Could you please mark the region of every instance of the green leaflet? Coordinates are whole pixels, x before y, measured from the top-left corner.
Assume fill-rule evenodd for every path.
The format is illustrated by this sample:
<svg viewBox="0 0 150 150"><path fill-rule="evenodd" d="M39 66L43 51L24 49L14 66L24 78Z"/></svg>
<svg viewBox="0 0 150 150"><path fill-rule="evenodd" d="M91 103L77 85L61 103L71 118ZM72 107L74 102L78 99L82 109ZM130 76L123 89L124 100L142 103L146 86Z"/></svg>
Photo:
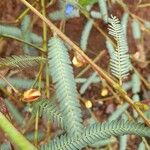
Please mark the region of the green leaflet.
<svg viewBox="0 0 150 150"><path fill-rule="evenodd" d="M84 129L82 135L81 133L80 137L72 136L67 137L69 136L64 135L59 138L56 138L52 141L46 145L43 145L40 150L78 150L83 148L90 144L95 143L95 142L109 138L112 136L119 136L127 134L133 134L141 136L146 136L150 137L150 128L144 126L144 124L138 123L131 121L123 121L125 120L118 121L114 120L116 121L101 123L96 123Z"/></svg>
<svg viewBox="0 0 150 150"><path fill-rule="evenodd" d="M148 29L150 29L150 22L149 21L145 21L144 23L144 27Z"/></svg>
<svg viewBox="0 0 150 150"><path fill-rule="evenodd" d="M138 20L134 19L133 20L133 21L131 25L132 29L132 33L135 40L137 40L141 38L141 28L140 30L141 26L140 28L140 22Z"/></svg>
<svg viewBox="0 0 150 150"><path fill-rule="evenodd" d="M127 146L128 135L122 135L124 136L120 136L119 143L119 150L126 150Z"/></svg>
<svg viewBox="0 0 150 150"><path fill-rule="evenodd" d="M126 35L127 35L127 31L128 23L129 15L126 11L122 16L121 20L121 24L124 30L125 34Z"/></svg>
<svg viewBox="0 0 150 150"><path fill-rule="evenodd" d="M132 93L134 94L139 93L141 89L140 90L141 86L141 83L139 75L136 73L135 72L132 76L132 82L131 80L132 84Z"/></svg>
<svg viewBox="0 0 150 150"><path fill-rule="evenodd" d="M108 38L106 41L106 47L108 51L110 57L112 58L115 51L115 50L110 40Z"/></svg>
<svg viewBox="0 0 150 150"><path fill-rule="evenodd" d="M108 13L106 0L98 0L98 5L99 3L100 10L102 17L102 18L106 24L108 21Z"/></svg>
<svg viewBox="0 0 150 150"><path fill-rule="evenodd" d="M31 43L31 39L30 35L31 31L31 19L29 15L25 15L27 16L24 16L23 21L22 19L21 26L22 36L23 40L29 43ZM35 53L36 54L33 48L31 47L27 44L23 44L23 47L24 53L30 55L30 54L33 55Z"/></svg>
<svg viewBox="0 0 150 150"><path fill-rule="evenodd" d="M80 43L80 46L83 51L86 51L87 49L89 36L93 25L93 20L91 19L89 20L88 20L84 27L84 28L82 32Z"/></svg>
<svg viewBox="0 0 150 150"><path fill-rule="evenodd" d="M79 94L84 94L85 92L93 81L96 79L97 75L97 73L95 72L93 73L92 73L90 77L89 76L84 84L82 84L82 85L79 92L81 93ZM100 82L100 79L99 80Z"/></svg>
<svg viewBox="0 0 150 150"><path fill-rule="evenodd" d="M110 115L112 116L109 116L108 121L110 121L110 122L119 118L123 113L124 112L128 109L129 105L128 103L125 103L121 105Z"/></svg>
<svg viewBox="0 0 150 150"><path fill-rule="evenodd" d="M48 56L49 72L52 77L52 80L54 84L56 91L56 96L59 102L60 106L60 110L64 119L64 121L67 131L70 135L78 135L82 133L83 126L82 123L82 118L80 106L79 102L77 98L77 93L75 81L73 73L73 70L70 64L71 64L67 50L63 42L60 38L56 37L54 37L49 40L48 49Z"/></svg>
<svg viewBox="0 0 150 150"><path fill-rule="evenodd" d="M9 25L5 26L7 25L3 26L5 25L0 25L0 35L4 34L13 36L19 38L21 38L21 30L19 28L12 26L7 26Z"/></svg>
<svg viewBox="0 0 150 150"><path fill-rule="evenodd" d="M17 38L21 38L22 40L22 31L18 28L14 26L10 26L6 25L8 26L2 25L0 25L0 35L4 35L2 34L7 35L13 36ZM42 41L42 37L39 36L34 33L32 33L31 31L30 36L32 43L33 43L37 45L41 45Z"/></svg>
<svg viewBox="0 0 150 150"><path fill-rule="evenodd" d="M138 150L146 150L145 145L142 141L139 145Z"/></svg>
<svg viewBox="0 0 150 150"><path fill-rule="evenodd" d="M90 13L91 17L95 19L101 19L102 18L102 14L99 12L92 10Z"/></svg>

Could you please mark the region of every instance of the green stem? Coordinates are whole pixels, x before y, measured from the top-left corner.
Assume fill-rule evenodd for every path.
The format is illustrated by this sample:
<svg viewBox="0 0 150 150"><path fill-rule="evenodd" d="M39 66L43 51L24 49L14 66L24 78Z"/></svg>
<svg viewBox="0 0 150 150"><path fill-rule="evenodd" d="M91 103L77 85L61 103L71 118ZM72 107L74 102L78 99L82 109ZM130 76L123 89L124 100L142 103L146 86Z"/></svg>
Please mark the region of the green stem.
<svg viewBox="0 0 150 150"><path fill-rule="evenodd" d="M48 51L47 44L47 32L48 28L47 30L47 25L43 20L43 48L45 51L46 53ZM48 71L48 64L46 64L45 68L46 66L46 77L45 75L46 79L46 97L49 98L50 96L49 87L50 89L50 85L49 82L50 84L50 79ZM42 11L41 11L43 16L46 17L46 12L45 5L46 1L45 0L41 0ZM50 123L48 120L47 124L46 137L45 139L47 139L48 136L49 138L51 134L50 133Z"/></svg>
<svg viewBox="0 0 150 150"><path fill-rule="evenodd" d="M38 128L39 118L39 114L38 110L36 114L35 127L34 139L34 143L37 147L38 141Z"/></svg>
<svg viewBox="0 0 150 150"><path fill-rule="evenodd" d="M0 111L0 127L4 132L7 137L15 144L16 144L19 149L22 150L37 150L37 148L33 145L19 132L9 121Z"/></svg>
<svg viewBox="0 0 150 150"><path fill-rule="evenodd" d="M28 8L24 10L18 17L15 21L17 24L27 13L31 10ZM34 6L37 2L36 0L30 5Z"/></svg>
<svg viewBox="0 0 150 150"><path fill-rule="evenodd" d="M47 51L47 25L43 20L43 48L45 51L46 53ZM49 79L50 81L48 71L48 66L46 63L46 95L48 99L50 97L49 88ZM41 0L42 11L41 11L43 16L46 17L45 1L46 0Z"/></svg>

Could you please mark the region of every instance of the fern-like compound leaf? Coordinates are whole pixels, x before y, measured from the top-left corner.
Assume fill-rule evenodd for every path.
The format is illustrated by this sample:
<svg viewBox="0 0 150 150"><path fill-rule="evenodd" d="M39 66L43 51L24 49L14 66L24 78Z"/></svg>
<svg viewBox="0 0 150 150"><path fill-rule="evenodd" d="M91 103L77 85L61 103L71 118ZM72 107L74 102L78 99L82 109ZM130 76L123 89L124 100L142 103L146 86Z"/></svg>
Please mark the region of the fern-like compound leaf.
<svg viewBox="0 0 150 150"><path fill-rule="evenodd" d="M52 80L55 86L56 91L56 95L58 100L60 104L60 109L63 116L65 125L67 129L67 132L71 135L77 135L81 133L83 128L82 121L81 117L82 118L80 106L79 102L77 98L77 93L75 81L73 73L73 70L70 64L71 64L67 50L63 42L60 38L56 37L54 37L49 40L48 49L48 61L49 65L50 73L52 77Z"/></svg>
<svg viewBox="0 0 150 150"><path fill-rule="evenodd" d="M0 58L0 68L7 68L5 67L14 68L18 68L22 69L23 68L30 67L34 66L38 64L42 61L44 62L45 60L45 58L39 57L34 57L25 55L19 56L15 56L15 55L13 56L4 58Z"/></svg>
<svg viewBox="0 0 150 150"><path fill-rule="evenodd" d="M39 116L44 116L49 120L57 123L60 127L64 128L63 118L55 103L51 100L46 100L48 99L44 100L42 99L40 100L33 105L33 115L36 115L37 110L39 112Z"/></svg>
<svg viewBox="0 0 150 150"><path fill-rule="evenodd" d="M119 136L129 134L133 134L141 136L145 136L150 137L150 128L144 126L144 124L138 123L131 121L123 121L125 120L118 121L114 120L116 121L101 123L103 124L97 123L93 124L87 128L84 129L82 135L81 133L80 137L72 136L67 137L69 136L64 135L59 138L56 138L46 145L43 145L40 150L78 150L83 148L93 143L110 138L112 136Z"/></svg>
<svg viewBox="0 0 150 150"><path fill-rule="evenodd" d="M118 19L114 16L115 17L111 16L113 17L109 18L109 34L113 36L116 41L117 45L116 49L112 55L109 57L111 57L110 62L111 71L113 75L117 77L121 82L123 78L127 76L131 68L131 63L129 57L128 51L128 47L126 38L124 30L120 23L119 19Z"/></svg>

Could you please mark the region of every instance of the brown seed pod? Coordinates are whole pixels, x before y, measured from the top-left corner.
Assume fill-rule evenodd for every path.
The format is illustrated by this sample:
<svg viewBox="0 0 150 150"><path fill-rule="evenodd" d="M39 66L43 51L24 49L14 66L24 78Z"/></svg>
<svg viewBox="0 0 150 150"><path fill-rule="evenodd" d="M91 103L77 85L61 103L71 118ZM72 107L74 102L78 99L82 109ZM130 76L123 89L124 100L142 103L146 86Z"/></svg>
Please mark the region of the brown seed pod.
<svg viewBox="0 0 150 150"><path fill-rule="evenodd" d="M38 100L38 99L41 95L41 92L39 90L35 89L30 89L26 91L25 91L23 95L23 101L28 102L32 102Z"/></svg>
<svg viewBox="0 0 150 150"><path fill-rule="evenodd" d="M79 67L81 67L85 65L86 63L85 59L78 53L76 52L75 51L74 56L72 62L74 66Z"/></svg>

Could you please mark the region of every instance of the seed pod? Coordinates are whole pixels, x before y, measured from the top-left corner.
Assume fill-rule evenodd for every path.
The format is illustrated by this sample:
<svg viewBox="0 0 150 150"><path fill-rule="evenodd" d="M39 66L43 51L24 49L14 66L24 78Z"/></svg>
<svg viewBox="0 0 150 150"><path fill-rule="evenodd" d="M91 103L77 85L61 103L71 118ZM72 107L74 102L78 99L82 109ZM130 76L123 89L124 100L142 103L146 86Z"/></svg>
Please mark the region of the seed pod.
<svg viewBox="0 0 150 150"><path fill-rule="evenodd" d="M78 53L75 53L72 61L73 65L77 67L81 67L86 64L86 62L82 56Z"/></svg>
<svg viewBox="0 0 150 150"><path fill-rule="evenodd" d="M28 102L32 102L38 100L38 99L41 95L40 91L36 89L30 89L26 91L25 91L23 95L23 101Z"/></svg>

